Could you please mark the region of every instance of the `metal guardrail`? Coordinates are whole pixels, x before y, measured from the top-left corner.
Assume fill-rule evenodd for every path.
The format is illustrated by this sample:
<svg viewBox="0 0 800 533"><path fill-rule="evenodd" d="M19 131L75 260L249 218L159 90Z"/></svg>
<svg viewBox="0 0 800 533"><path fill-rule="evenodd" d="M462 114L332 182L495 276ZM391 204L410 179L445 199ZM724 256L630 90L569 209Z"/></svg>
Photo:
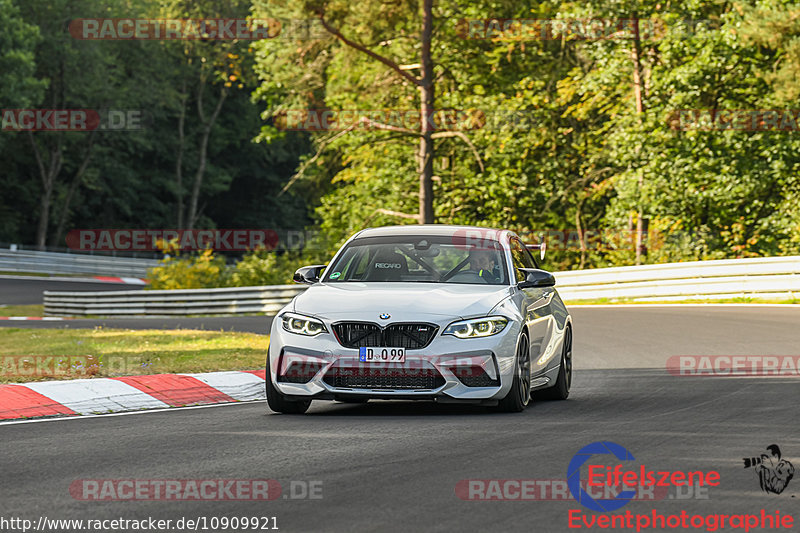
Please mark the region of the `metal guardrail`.
<svg viewBox="0 0 800 533"><path fill-rule="evenodd" d="M50 252L40 251L0 249L0 271L51 274L77 274L145 278L148 268L157 266L160 261L153 259L148 259Z"/></svg>
<svg viewBox="0 0 800 533"><path fill-rule="evenodd" d="M666 300L696 298L727 298L742 297L785 298L800 297L800 256L706 261L610 268L556 273L557 289L566 302L597 299ZM44 291L45 316L79 316L92 315L115 316L173 316L254 313L275 313L308 286L302 285L279 285L251 287L187 290L76 292Z"/></svg>
<svg viewBox="0 0 800 533"><path fill-rule="evenodd" d="M44 308L46 316L79 316L94 315L124 317L137 316L167 316L212 315L255 313L276 313L295 296L307 288L303 285L275 285L267 286L203 289L171 290L103 291L99 292L75 291L76 292L44 291Z"/></svg>
<svg viewBox="0 0 800 533"><path fill-rule="evenodd" d="M800 298L800 256L716 260L609 268L556 273L558 291L565 301L604 299L628 299L638 301L662 301L692 299L718 299L754 297L776 299Z"/></svg>
<svg viewBox="0 0 800 533"><path fill-rule="evenodd" d="M128 258L159 259L164 255L159 251L127 250L113 250L79 249L62 246L55 246L47 245L43 247L31 244L27 244L4 242L0 242L0 248L9 251L32 251L45 252L64 253L72 255L83 255L107 257L124 257Z"/></svg>

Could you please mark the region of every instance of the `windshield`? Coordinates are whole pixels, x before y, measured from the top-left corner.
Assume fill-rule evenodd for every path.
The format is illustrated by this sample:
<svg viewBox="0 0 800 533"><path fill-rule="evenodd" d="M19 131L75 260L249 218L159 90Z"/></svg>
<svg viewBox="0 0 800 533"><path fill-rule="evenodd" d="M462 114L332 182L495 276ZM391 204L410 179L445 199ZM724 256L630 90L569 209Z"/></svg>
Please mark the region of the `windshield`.
<svg viewBox="0 0 800 533"><path fill-rule="evenodd" d="M450 236L419 236L408 235L389 237L369 237L353 240L332 265L328 267L323 281L332 283L356 281L363 282L417 282L492 285L507 285L507 272L504 255L499 242L482 240L479 247L462 238Z"/></svg>

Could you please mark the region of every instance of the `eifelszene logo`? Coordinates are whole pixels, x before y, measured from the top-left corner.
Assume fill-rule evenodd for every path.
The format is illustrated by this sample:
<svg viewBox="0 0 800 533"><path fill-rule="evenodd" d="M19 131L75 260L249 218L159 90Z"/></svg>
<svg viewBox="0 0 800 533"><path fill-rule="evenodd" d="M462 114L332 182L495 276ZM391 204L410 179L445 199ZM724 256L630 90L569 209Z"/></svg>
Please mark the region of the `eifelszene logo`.
<svg viewBox="0 0 800 533"><path fill-rule="evenodd" d="M581 448L570 461L567 472L567 484L572 497L581 505L591 510L603 513L620 509L636 497L636 487L657 487L718 486L720 482L720 474L716 471L694 471L668 470L660 471L650 470L643 463L627 471L622 463L612 467L596 463L597 459L590 461L593 457L600 455L612 455L622 462L635 461L633 454L621 445L608 441L598 441ZM610 489L620 487L627 489L607 495L603 498L593 498L580 484L580 475L581 467L588 463L587 487L606 487Z"/></svg>
<svg viewBox="0 0 800 533"><path fill-rule="evenodd" d="M773 444L766 447L770 454L762 454L758 457L743 458L744 468L753 468L759 477L759 481L762 491L769 493L778 494L782 493L788 485L794 474L794 468L791 462L781 458L781 450L777 444Z"/></svg>
<svg viewBox="0 0 800 533"><path fill-rule="evenodd" d="M602 512L612 511L620 508L627 504L635 495L635 491L621 491L616 497L609 499L593 499L580 485L580 469L593 455L612 454L620 461L633 461L634 457L629 451L620 445L609 441L602 441L589 444L578 451L569 463L567 473L567 482L569 490L575 500L582 505L592 510Z"/></svg>

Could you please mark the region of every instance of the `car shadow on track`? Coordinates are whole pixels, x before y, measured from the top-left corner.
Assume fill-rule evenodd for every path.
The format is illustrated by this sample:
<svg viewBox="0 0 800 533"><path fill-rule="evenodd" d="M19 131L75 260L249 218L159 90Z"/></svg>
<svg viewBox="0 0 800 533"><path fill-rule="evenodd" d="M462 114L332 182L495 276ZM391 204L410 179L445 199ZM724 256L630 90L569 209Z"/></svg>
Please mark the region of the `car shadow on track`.
<svg viewBox="0 0 800 533"><path fill-rule="evenodd" d="M312 404L311 409L303 416L318 417L370 417L459 416L471 415L502 416L520 416L522 413L503 413L494 407L471 404L446 404L424 401L376 400L372 400L366 404L356 404L321 402L317 405ZM537 406L554 402L533 402L525 412L533 412Z"/></svg>

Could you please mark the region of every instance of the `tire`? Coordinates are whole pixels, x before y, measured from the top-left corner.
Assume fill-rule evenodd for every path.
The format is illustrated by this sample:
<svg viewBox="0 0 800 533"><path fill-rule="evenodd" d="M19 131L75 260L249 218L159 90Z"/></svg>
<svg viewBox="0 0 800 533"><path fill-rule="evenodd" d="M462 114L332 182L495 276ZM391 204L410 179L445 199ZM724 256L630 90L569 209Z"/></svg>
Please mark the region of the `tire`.
<svg viewBox="0 0 800 533"><path fill-rule="evenodd" d="M572 379L573 370L572 367L572 336L571 329L568 325L564 334L564 339L561 360L557 380L553 386L533 394L537 400L566 400L569 395Z"/></svg>
<svg viewBox="0 0 800 533"><path fill-rule="evenodd" d="M275 412L285 414L302 414L306 412L310 405L312 400L289 400L273 385L270 373L270 366L268 357L266 367L266 392L267 402L270 409Z"/></svg>
<svg viewBox="0 0 800 533"><path fill-rule="evenodd" d="M515 360L515 371L512 386L508 393L499 403L497 407L499 411L513 413L524 411L530 402L531 394L530 365L530 358L529 343L527 334L523 333L520 337L517 347L517 352Z"/></svg>

